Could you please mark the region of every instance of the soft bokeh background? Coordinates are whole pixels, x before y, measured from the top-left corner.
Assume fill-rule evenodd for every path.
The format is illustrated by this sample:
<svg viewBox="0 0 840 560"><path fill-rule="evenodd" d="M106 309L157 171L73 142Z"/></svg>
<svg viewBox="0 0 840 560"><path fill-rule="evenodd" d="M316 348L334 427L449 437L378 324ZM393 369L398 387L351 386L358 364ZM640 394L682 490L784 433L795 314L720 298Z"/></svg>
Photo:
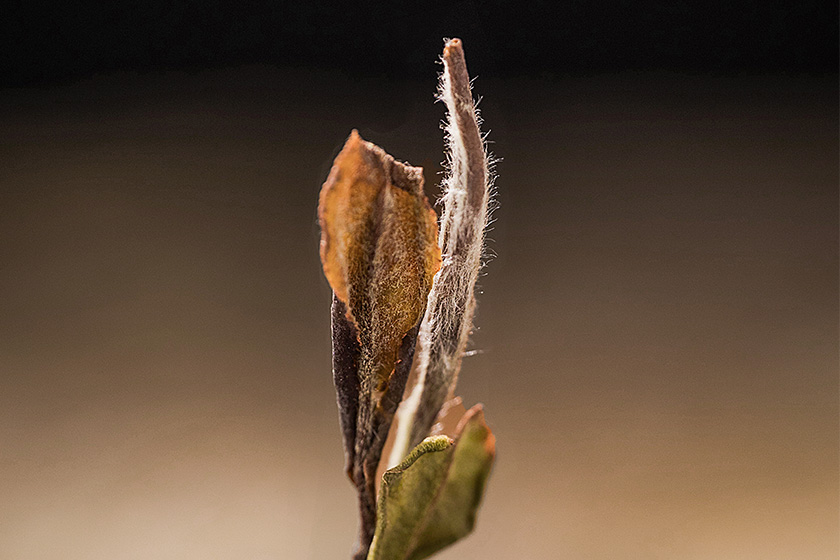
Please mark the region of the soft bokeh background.
<svg viewBox="0 0 840 560"><path fill-rule="evenodd" d="M475 533L440 555L440 559L835 559L838 551L838 126L836 72L769 70L682 72L676 67L563 73L560 63L547 71L503 72L505 59L470 55L491 48L480 33L465 44L494 152L500 156L497 209L472 348L480 352L465 360L458 391L468 404L483 402L498 442L498 458ZM399 158L425 167L428 196L436 198L442 154L441 105L432 103L436 76L375 72L251 63L133 70L129 66L33 83L23 79L0 92L0 555L13 560L347 559L356 532L355 493L346 479L329 365L329 291L317 257L316 193L351 127Z"/></svg>

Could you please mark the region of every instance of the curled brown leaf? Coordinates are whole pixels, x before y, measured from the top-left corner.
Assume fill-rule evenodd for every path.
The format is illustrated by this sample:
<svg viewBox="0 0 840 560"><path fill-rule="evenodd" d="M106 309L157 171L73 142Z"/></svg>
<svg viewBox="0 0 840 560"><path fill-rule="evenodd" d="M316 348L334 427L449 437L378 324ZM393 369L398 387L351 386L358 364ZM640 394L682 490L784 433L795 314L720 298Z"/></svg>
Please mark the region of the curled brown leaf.
<svg viewBox="0 0 840 560"><path fill-rule="evenodd" d="M362 524L359 553L367 549L375 524L375 473L394 414L401 399L413 358L416 338L434 276L440 265L440 250L437 244L437 219L423 192L422 169L398 162L380 148L363 140L354 129L336 160L321 191L318 212L321 229L321 258L325 275L334 292L333 313L333 366L346 453L348 474L359 489Z"/></svg>

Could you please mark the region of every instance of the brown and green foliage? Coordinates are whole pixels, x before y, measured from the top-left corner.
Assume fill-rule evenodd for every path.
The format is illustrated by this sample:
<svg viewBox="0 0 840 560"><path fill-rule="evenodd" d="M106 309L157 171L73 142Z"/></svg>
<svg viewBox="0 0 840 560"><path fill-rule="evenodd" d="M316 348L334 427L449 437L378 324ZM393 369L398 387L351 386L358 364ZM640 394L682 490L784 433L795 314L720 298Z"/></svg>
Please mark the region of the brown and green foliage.
<svg viewBox="0 0 840 560"><path fill-rule="evenodd" d="M446 44L440 98L448 106L447 145L448 174L444 181L443 210L440 225L424 194L422 170L400 162L353 131L338 156L321 191L318 212L322 235L320 252L325 276L333 290L332 317L333 372L346 458L346 472L358 491L360 510L360 534L354 559L421 560L471 532L495 454L495 439L484 421L480 404L464 414L453 441L445 436L427 437L445 402L451 399L472 324L475 302L474 291L482 256L490 185L488 159L480 133L461 42L455 38ZM385 472L377 500L377 476L385 443L398 409L400 421L390 462L398 465ZM408 399L402 400L412 368L417 380Z"/></svg>

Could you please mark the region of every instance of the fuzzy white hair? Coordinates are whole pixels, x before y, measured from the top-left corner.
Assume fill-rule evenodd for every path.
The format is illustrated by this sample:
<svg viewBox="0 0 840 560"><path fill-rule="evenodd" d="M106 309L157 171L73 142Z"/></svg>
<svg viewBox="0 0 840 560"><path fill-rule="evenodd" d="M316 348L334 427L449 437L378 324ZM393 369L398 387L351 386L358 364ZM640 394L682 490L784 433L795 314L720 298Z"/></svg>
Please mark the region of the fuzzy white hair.
<svg viewBox="0 0 840 560"><path fill-rule="evenodd" d="M443 210L440 222L439 243L442 253L442 266L435 276L420 329L415 360L416 382L410 394L399 407L396 439L388 464L397 465L411 449L427 436L441 407L452 395L470 333L475 306L475 286L483 260L485 230L488 223L494 162L487 152L486 142L479 129L481 122L472 95L461 40L447 40L443 56L444 70L440 78L438 97L447 107L447 118L443 126L446 137L447 158L442 200Z"/></svg>

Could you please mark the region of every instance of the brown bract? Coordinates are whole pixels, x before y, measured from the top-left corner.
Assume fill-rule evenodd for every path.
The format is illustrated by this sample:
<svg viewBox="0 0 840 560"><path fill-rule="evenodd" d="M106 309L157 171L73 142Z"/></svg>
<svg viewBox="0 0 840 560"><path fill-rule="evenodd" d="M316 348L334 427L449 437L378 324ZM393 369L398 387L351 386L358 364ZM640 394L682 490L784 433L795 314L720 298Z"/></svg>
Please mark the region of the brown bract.
<svg viewBox="0 0 840 560"><path fill-rule="evenodd" d="M320 194L318 213L322 232L320 251L324 272L334 292L332 317L333 373L336 387L349 476L359 490L362 525L357 557L364 558L375 527L375 475L387 434L402 396L413 359L416 339L434 277L440 266L440 250L437 244L437 218L423 192L422 169L400 163L377 146L363 140L354 129L336 160Z"/></svg>
<svg viewBox="0 0 840 560"><path fill-rule="evenodd" d="M422 169L402 164L374 144L364 141L354 129L336 160L320 194L319 217L322 233L320 249L324 273L337 297L347 306L347 314L359 331L361 345L381 367L377 371L379 383L390 373L401 339L421 318L434 275L440 266L440 250L437 244L437 217L423 192Z"/></svg>

